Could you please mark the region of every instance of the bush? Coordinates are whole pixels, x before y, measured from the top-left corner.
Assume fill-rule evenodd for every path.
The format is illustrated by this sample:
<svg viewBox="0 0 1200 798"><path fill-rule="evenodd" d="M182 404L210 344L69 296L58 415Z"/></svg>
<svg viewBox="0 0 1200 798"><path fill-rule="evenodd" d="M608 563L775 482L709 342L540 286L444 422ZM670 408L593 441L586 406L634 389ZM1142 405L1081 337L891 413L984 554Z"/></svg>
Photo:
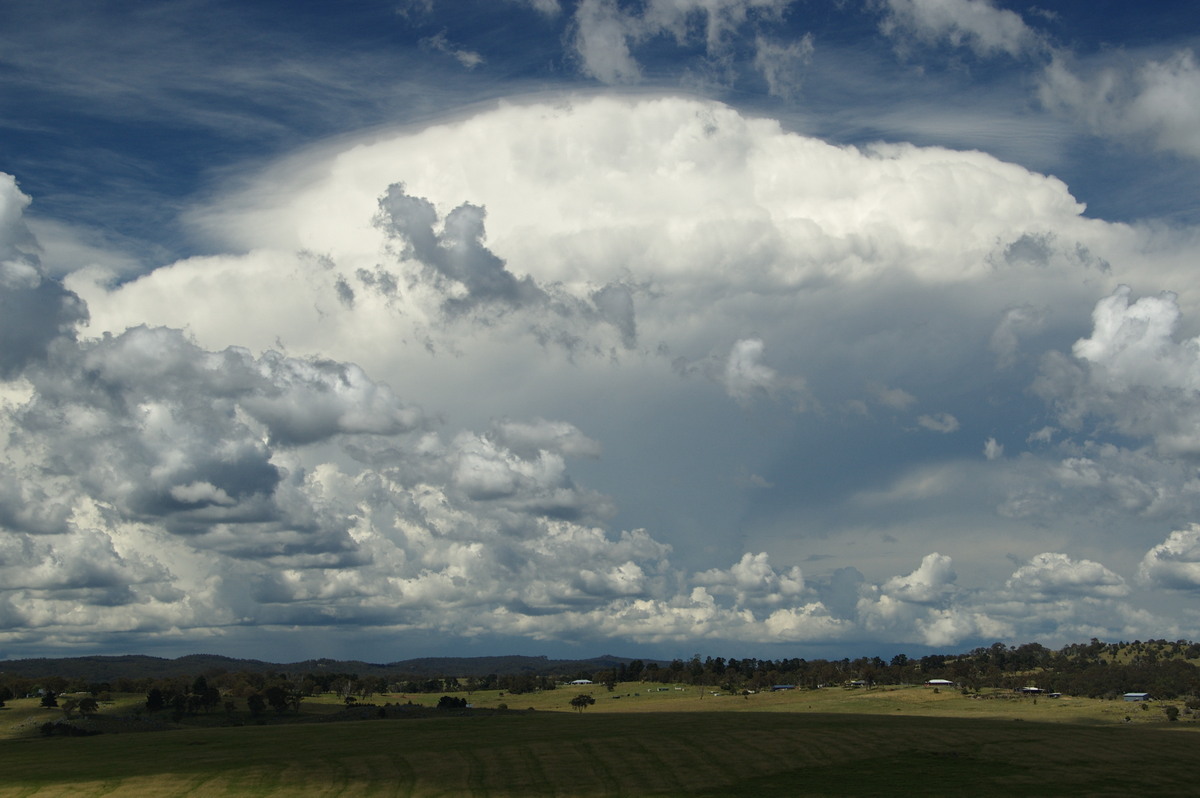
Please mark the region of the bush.
<svg viewBox="0 0 1200 798"><path fill-rule="evenodd" d="M442 709L467 708L467 699L444 695L438 700L437 708Z"/></svg>
<svg viewBox="0 0 1200 798"><path fill-rule="evenodd" d="M39 727L40 733L44 736L79 737L96 735L102 733L97 730L87 730L74 725L59 721L60 722L46 722Z"/></svg>

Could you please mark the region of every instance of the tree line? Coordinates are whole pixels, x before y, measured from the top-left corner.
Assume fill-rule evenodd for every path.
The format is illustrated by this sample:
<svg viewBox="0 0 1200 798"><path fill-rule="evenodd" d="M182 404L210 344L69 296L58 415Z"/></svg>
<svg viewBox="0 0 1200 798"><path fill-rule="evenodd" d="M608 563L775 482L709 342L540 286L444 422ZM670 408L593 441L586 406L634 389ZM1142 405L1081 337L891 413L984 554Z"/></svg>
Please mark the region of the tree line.
<svg viewBox="0 0 1200 798"><path fill-rule="evenodd" d="M704 685L732 692L769 689L778 685L812 688L852 684L865 687L920 683L930 679L949 679L960 689L1037 687L1045 691L1092 697L1114 697L1127 692L1148 692L1157 697L1200 696L1200 643L1159 640L1108 643L1093 639L1090 643L1069 645L1056 651L1037 643L1006 645L1000 642L959 654L944 655L843 658L839 660L792 658L781 659L700 657L661 662L636 659L598 670L582 670L572 675L528 672L477 676L368 675L322 670L302 673L210 670L193 678L121 678L100 682L56 676L40 678L0 674L0 705L16 696L78 694L101 697L109 693L146 694L146 711L182 715L233 709L241 701L253 713L297 711L304 697L334 693L350 705L380 695L428 693L457 694L496 690L512 694L551 690L570 679L584 679L613 688L620 682Z"/></svg>
<svg viewBox="0 0 1200 798"><path fill-rule="evenodd" d="M1037 687L1045 691L1091 697L1114 697L1129 692L1148 692L1161 699L1200 694L1200 643L1160 640L1106 643L1093 639L1090 643L1070 645L1055 651L1037 643L1007 646L999 642L956 655L933 654L913 659L901 653L886 661L878 656L836 660L792 658L783 659L731 658L693 656L689 661L677 659L665 666L635 662L591 675L593 681L609 685L624 681L639 681L713 686L731 692L768 689L781 685L810 688L844 685L865 686L913 684L933 679L947 679L962 689Z"/></svg>

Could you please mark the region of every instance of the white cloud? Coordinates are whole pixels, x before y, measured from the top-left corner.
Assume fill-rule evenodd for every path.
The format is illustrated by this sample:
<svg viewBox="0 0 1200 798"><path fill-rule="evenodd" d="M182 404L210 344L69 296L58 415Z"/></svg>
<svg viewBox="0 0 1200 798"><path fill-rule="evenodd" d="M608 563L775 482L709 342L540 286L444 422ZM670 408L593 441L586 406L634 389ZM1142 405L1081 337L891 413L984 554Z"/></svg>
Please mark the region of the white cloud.
<svg viewBox="0 0 1200 798"><path fill-rule="evenodd" d="M1051 442L1056 432L1058 432L1057 428L1047 425L1029 434L1027 438L1027 443L1039 443L1046 444Z"/></svg>
<svg viewBox="0 0 1200 798"><path fill-rule="evenodd" d="M575 13L573 45L585 74L607 84L631 83L641 79L641 69L630 48L651 38L669 35L680 45L701 39L711 60L721 60L729 46L728 39L754 15L777 17L794 0L645 0L641 7L628 10L614 0L582 0ZM783 50L793 60L806 60L805 45L801 43ZM784 71L771 70L767 77L776 76L773 84L782 87L788 78Z"/></svg>
<svg viewBox="0 0 1200 798"><path fill-rule="evenodd" d="M955 584L956 576L951 558L935 552L924 557L919 567L909 575L892 577L876 587L864 587L856 608L858 623L868 631L894 639L917 640L928 646L949 646L971 638L1002 638L1012 636L1013 627L1002 619L993 618L983 606L974 606L970 597Z"/></svg>
<svg viewBox="0 0 1200 798"><path fill-rule="evenodd" d="M523 3L548 16L555 16L563 11L558 0L513 0L514 2Z"/></svg>
<svg viewBox="0 0 1200 798"><path fill-rule="evenodd" d="M506 420L493 424L491 435L509 449L526 455L533 452L545 451L571 456L583 456L598 457L602 451L599 443L589 438L573 425L565 422L537 419L529 422Z"/></svg>
<svg viewBox="0 0 1200 798"><path fill-rule="evenodd" d="M442 32L431 37L421 40L421 46L453 57L465 68L472 69L483 64L486 60L480 53L463 48L449 41L445 33Z"/></svg>
<svg viewBox="0 0 1200 798"><path fill-rule="evenodd" d="M1018 599L1047 601L1062 597L1089 596L1108 598L1122 597L1128 594L1129 590L1123 579L1102 565L1090 560L1074 561L1062 553L1042 553L1032 558L1029 563L1016 570L1005 585Z"/></svg>
<svg viewBox="0 0 1200 798"><path fill-rule="evenodd" d="M980 56L993 56L1004 52L1013 57L1020 57L1037 51L1043 47L1040 35L1025 24L1019 15L1012 11L996 7L992 0L884 0L888 12L882 25L885 34L900 39L908 35L925 42L947 41L955 47L967 47Z"/></svg>
<svg viewBox="0 0 1200 798"><path fill-rule="evenodd" d="M615 0L582 0L577 9L574 21L575 26L574 47L581 62L582 71L587 75L607 84L631 83L640 79L642 71L630 52L630 39L637 36L635 25L620 9Z"/></svg>
<svg viewBox="0 0 1200 798"><path fill-rule="evenodd" d="M1014 367L1017 359L1021 336L1040 331L1045 327L1046 310L1033 306L1026 305L1006 310L1001 321L992 334L989 347L996 355L998 368L1005 369Z"/></svg>
<svg viewBox="0 0 1200 798"><path fill-rule="evenodd" d="M53 339L52 357L17 364L23 383L6 389L0 420L10 444L0 460L0 525L73 558L72 536L97 529L148 592L118 598L148 611L139 622L129 604L97 605L55 621L74 588L50 585L29 608L47 636L138 627L151 636L176 628L207 634L251 617L265 624L428 630L449 635L518 634L534 639L589 640L609 634L637 641L955 640L1016 630L1095 623L1081 601L1105 600L1102 579L1071 609L1044 609L1037 626L1001 601L1011 570L1001 543L961 544L961 525L920 515L958 502L1004 508L989 530L1063 517L1082 505L1120 519L1145 513L1173 519L1189 507L1187 475L1151 455L1083 440L985 465L971 444L907 468L868 415L820 414L863 396L926 430L1004 429L996 409L1025 387L1034 326L1007 314L1035 302L1049 310L1041 333L1068 341L1101 290L1130 271L1185 275L1186 244L1088 218L1060 182L981 154L899 145L836 147L707 101L606 95L505 104L423 130L384 131L296 155L193 214L216 255L179 261L117 286L77 272L66 283L89 302L91 326ZM836 482L816 464L807 487L829 513L788 521L785 534L746 522L765 545L732 552L727 532L764 485L791 485L788 463L816 456L812 427L846 442L877 470ZM1070 362L1081 382L1053 382L1051 401L1069 398L1097 362L1119 363L1131 392L1149 380L1106 343ZM835 573L857 554L870 582L795 567L833 541L865 539L886 541L825 563ZM911 414L918 402L975 389L983 379L999 379L995 404L953 403L954 413ZM930 554L909 574L915 551L948 551L973 583L960 588L949 555ZM1039 530L1011 544L1024 558L1048 546ZM168 575L131 559L135 550L160 552ZM800 401L813 411L801 417L754 396ZM699 370L744 404L736 408L708 382L679 377ZM961 437L902 436L931 447L957 446ZM1077 253L1081 246L1114 263L1111 276ZM1053 542L1077 571L1100 566ZM750 478L729 479L733 466L713 451L731 451ZM1013 365L997 378L994 360L1011 352ZM33 634L31 622L15 625L8 641ZM1006 320L1020 347L996 331Z"/></svg>
<svg viewBox="0 0 1200 798"><path fill-rule="evenodd" d="M924 604L934 603L946 597L953 587L956 576L951 558L935 552L924 557L919 567L908 575L894 577L884 582L881 588L884 594L901 601Z"/></svg>
<svg viewBox="0 0 1200 798"><path fill-rule="evenodd" d="M728 570L713 569L695 574L692 579L694 583L702 586L714 595L733 595L735 606L774 605L792 601L804 592L804 581L800 568L795 566L780 574L770 565L767 553L752 554L748 552Z"/></svg>
<svg viewBox="0 0 1200 798"><path fill-rule="evenodd" d="M1035 524L1060 526L1070 523L1071 518L1088 518L1090 524L1126 530L1131 523L1150 531L1149 520L1159 524L1189 517L1195 512L1194 501L1200 490L1200 480L1186 460L1160 458L1152 448L1131 449L1093 441L1077 442L1068 437L1045 452L1045 459L1026 457L1012 463L1015 469L1004 489L1007 495L998 508L1003 516L1025 519ZM1040 449L1050 442L1048 437L1043 441L1037 440ZM1108 543L1109 547L1122 545L1120 540ZM1099 534L1093 525L1090 535Z"/></svg>
<svg viewBox="0 0 1200 798"><path fill-rule="evenodd" d="M1077 119L1096 134L1142 146L1195 158L1200 157L1200 71L1192 50L1182 50L1163 60L1148 59L1139 64L1127 57L1112 64L1075 64L1066 56L1056 57L1041 76L1039 98L1046 107Z"/></svg>
<svg viewBox="0 0 1200 798"><path fill-rule="evenodd" d="M1185 529L1173 530L1164 542L1155 546L1147 552L1139 568L1138 575L1140 580L1153 586L1176 590L1194 591L1200 589L1200 524L1192 523Z"/></svg>
<svg viewBox="0 0 1200 798"><path fill-rule="evenodd" d="M773 392L777 378L776 372L760 362L764 351L764 343L758 339L746 339L735 343L726 362L723 379L727 391L734 398L740 401L747 401L759 395L769 396Z"/></svg>
<svg viewBox="0 0 1200 798"><path fill-rule="evenodd" d="M1177 295L1166 293L1129 302L1132 292L1128 286L1121 286L1095 305L1092 336L1077 341L1072 348L1075 361L1055 352L1046 358L1034 389L1054 406L1064 427L1077 430L1087 418L1096 418L1124 434L1152 441L1160 453L1167 456L1191 456L1200 450L1200 337L1178 341L1174 338L1182 317Z"/></svg>
<svg viewBox="0 0 1200 798"><path fill-rule="evenodd" d="M47 277L43 271L38 254L40 248L23 219L25 208L30 204L30 198L21 192L11 174L0 173L0 379L12 378L27 364L43 357L54 339L71 336L75 323L86 318L86 311L75 295L63 289L60 283Z"/></svg>
<svg viewBox="0 0 1200 798"><path fill-rule="evenodd" d="M996 441L995 437L989 437L985 442L983 449L983 453L986 459L990 461L998 460L1003 456L1004 450L1004 446Z"/></svg>
<svg viewBox="0 0 1200 798"><path fill-rule="evenodd" d="M769 95L789 99L797 94L801 85L805 68L811 61L815 48L812 34L807 34L799 40L785 43L776 42L760 35L756 38L754 65L766 81Z"/></svg>
<svg viewBox="0 0 1200 798"><path fill-rule="evenodd" d="M918 417L917 421L918 425L931 431L947 434L957 431L960 426L959 421L952 414L946 413L939 413L935 414L924 414Z"/></svg>
<svg viewBox="0 0 1200 798"><path fill-rule="evenodd" d="M895 410L905 410L916 402L916 397L901 388L892 388L882 385L873 385L869 387L876 400L885 407Z"/></svg>
<svg viewBox="0 0 1200 798"><path fill-rule="evenodd" d="M951 646L965 639L974 638L992 639L1013 637L1013 627L1005 622L996 620L983 613L951 609L938 609L932 611L925 617L918 620L916 625L922 642L928 646Z"/></svg>

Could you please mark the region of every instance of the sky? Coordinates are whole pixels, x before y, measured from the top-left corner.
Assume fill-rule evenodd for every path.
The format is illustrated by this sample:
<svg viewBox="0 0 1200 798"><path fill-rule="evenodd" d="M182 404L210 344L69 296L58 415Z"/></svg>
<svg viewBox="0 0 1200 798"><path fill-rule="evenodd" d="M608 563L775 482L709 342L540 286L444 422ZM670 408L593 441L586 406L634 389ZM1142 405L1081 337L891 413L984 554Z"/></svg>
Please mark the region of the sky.
<svg viewBox="0 0 1200 798"><path fill-rule="evenodd" d="M280 661L329 656L383 662L428 655L848 657L961 651L993 643L1200 638L1200 13L1191 2L948 0L385 0L286 2L48 0L0 7L0 657L213 653Z"/></svg>

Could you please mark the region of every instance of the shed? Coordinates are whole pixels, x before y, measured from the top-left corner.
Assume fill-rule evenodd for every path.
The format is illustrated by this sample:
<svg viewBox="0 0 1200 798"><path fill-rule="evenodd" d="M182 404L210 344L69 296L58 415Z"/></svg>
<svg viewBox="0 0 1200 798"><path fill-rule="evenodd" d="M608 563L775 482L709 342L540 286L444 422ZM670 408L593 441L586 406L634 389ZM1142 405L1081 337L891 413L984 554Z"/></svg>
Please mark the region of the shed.
<svg viewBox="0 0 1200 798"><path fill-rule="evenodd" d="M584 679L576 679L569 683L575 685L590 685L594 683L590 680Z"/></svg>
<svg viewBox="0 0 1200 798"><path fill-rule="evenodd" d="M1132 692L1124 694L1123 700L1127 702L1142 702L1150 700L1151 698L1150 694L1145 692Z"/></svg>
<svg viewBox="0 0 1200 798"><path fill-rule="evenodd" d="M930 679L925 682L925 686L940 687L953 686L955 683L950 680L944 679L937 678L939 679Z"/></svg>

